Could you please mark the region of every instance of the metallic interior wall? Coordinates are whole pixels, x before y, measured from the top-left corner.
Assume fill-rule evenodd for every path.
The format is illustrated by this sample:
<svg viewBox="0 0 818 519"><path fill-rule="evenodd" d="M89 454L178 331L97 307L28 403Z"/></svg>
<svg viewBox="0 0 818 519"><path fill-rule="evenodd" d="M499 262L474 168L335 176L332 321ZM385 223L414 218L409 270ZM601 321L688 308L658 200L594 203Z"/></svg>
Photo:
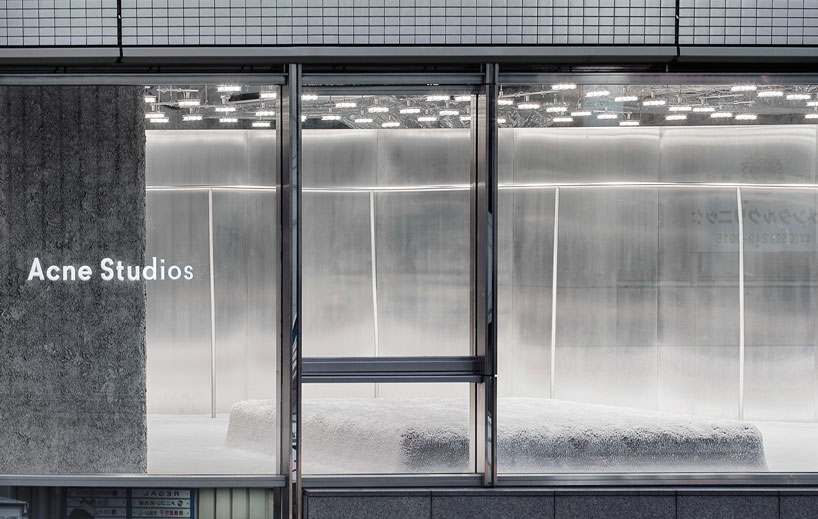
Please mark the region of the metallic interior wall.
<svg viewBox="0 0 818 519"><path fill-rule="evenodd" d="M227 412L233 403L244 399L274 399L277 385L276 361L278 248L276 238L278 215L276 192L269 187L275 186L275 131L232 130L148 130L147 135L147 257L165 258L168 264L188 264L194 267L194 280L147 283L148 412L165 413L209 413L211 409L211 335L209 198L208 187L212 188L212 242L214 275L216 411ZM154 190L159 186L173 186L175 190Z"/></svg>
<svg viewBox="0 0 818 519"><path fill-rule="evenodd" d="M671 128L502 129L500 133L499 331L501 396L548 396L553 371L557 398L735 418L739 413L739 279L736 195L733 187L589 187L575 184L602 182L733 182L747 185L815 183L816 126L675 127ZM469 197L467 189L441 190L439 186L469 184L470 146L469 130L304 130L303 220L304 348L307 356L465 355L469 346ZM745 220L745 418L813 421L816 408L815 244L815 192L743 188ZM274 331L274 277L267 261L274 256L274 192L214 192L214 249L216 256L218 402L221 410L237 399L271 394L274 354L264 341ZM188 285L149 284L148 324L149 402L153 410L208 409L209 389L208 283L200 277ZM206 141L190 132L148 131L148 185L273 184L273 132L232 131L204 131ZM148 257L182 255L202 272L207 270L207 192L157 192L148 193ZM560 183L559 200L555 366L551 366L552 281L556 185L518 190L513 184ZM776 233L804 238L793 246L749 240ZM349 385L349 396L372 396L371 384ZM306 394L338 396L338 388L314 386ZM175 365L181 362L196 365L181 381ZM162 305L184 300L185 312ZM789 211L793 219L781 222L782 211Z"/></svg>
<svg viewBox="0 0 818 519"><path fill-rule="evenodd" d="M582 186L598 182L741 183L744 227L745 360L744 418L762 420L814 421L816 409L816 330L814 310L816 295L816 191L749 188L751 184L815 184L816 163L816 126L689 127L506 129L500 131L500 220L499 247L500 333L500 396L548 396L553 372L557 398L645 408L671 412L739 418L739 391L739 232L736 188L715 185L692 187ZM555 366L550 367L552 275L555 186L559 183L559 204ZM512 184L549 183L533 189Z"/></svg>

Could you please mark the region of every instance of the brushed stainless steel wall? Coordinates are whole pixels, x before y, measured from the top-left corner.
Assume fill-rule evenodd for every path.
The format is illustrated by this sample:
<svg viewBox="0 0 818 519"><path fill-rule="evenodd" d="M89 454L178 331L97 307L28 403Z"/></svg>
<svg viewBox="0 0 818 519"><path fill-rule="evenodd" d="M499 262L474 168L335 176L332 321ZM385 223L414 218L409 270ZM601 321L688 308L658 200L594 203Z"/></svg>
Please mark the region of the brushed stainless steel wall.
<svg viewBox="0 0 818 519"><path fill-rule="evenodd" d="M304 130L303 135L304 178L303 213L304 352L311 356L375 356L466 355L469 351L469 255L470 217L468 185L470 181L471 144L469 130L402 129L398 130ZM455 191L428 191L428 187L457 184L462 188ZM375 299L373 295L373 257L377 303L378 337L375 341ZM324 192L316 188L341 190L352 187L374 189L357 192ZM411 188L399 191L388 191L396 187Z"/></svg>
<svg viewBox="0 0 818 519"><path fill-rule="evenodd" d="M739 261L738 213L735 188L564 187L560 188L556 323L555 397L686 413L737 418L739 414ZM515 189L513 184L621 182L728 182L752 184L814 184L816 176L816 125L686 127L505 129L500 132L501 167L499 288L500 292L500 394L506 396L548 396L550 382L551 271L553 254L554 187ZM816 411L816 317L816 192L743 189L746 340L744 403L745 419L814 420ZM774 233L799 237L797 244L771 242Z"/></svg>
<svg viewBox="0 0 818 519"><path fill-rule="evenodd" d="M236 130L147 130L147 206L148 234L147 257L156 256L178 264L193 264L194 280L187 281L148 282L147 352L148 356L148 413L211 413L210 260L208 190L184 190L184 186L234 186L229 190L215 188L212 193L216 380L216 411L225 414L236 401L247 399L271 399L275 397L277 384L276 362L278 247L276 240L278 220L277 196L275 190L252 190L253 186L275 186L275 132ZM150 190L156 186L181 186L182 190L168 191Z"/></svg>
<svg viewBox="0 0 818 519"><path fill-rule="evenodd" d="M146 325L147 375L147 412L180 413L209 413L211 408L211 388L210 378L211 357L208 225L208 196L205 191L191 192L148 192L146 199L146 217L147 233L146 258L164 258L170 263L193 265L194 279L190 281L159 281L147 282ZM152 155L148 146L147 155Z"/></svg>

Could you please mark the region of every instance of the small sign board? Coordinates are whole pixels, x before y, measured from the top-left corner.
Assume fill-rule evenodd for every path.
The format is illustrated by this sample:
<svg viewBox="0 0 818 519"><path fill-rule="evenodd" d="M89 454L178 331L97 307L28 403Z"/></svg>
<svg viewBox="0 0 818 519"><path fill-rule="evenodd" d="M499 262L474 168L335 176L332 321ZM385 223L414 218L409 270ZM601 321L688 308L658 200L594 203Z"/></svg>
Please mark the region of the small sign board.
<svg viewBox="0 0 818 519"><path fill-rule="evenodd" d="M195 519L195 491L191 489L163 488L65 488L63 500L63 519L128 519L151 518L188 518Z"/></svg>

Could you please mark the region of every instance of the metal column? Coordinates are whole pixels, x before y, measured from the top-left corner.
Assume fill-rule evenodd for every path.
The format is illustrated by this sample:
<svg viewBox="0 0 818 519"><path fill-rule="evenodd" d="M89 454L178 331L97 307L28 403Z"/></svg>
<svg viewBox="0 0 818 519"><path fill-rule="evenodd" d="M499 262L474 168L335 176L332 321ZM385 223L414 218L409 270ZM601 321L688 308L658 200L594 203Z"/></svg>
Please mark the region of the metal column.
<svg viewBox="0 0 818 519"><path fill-rule="evenodd" d="M301 518L301 482L300 478L301 454L301 338L299 327L299 318L301 310L301 232L299 223L301 215L300 192L300 132L301 128L300 109L301 65L289 65L287 81L282 91L279 121L281 128L277 142L280 202L281 283L280 306L280 335L279 359L280 373L279 412L277 416L280 437L279 472L286 477L286 487L282 490L280 517L294 519Z"/></svg>
<svg viewBox="0 0 818 519"><path fill-rule="evenodd" d="M474 210L472 238L474 248L473 275L473 315L474 321L473 354L479 358L483 364L482 382L474 385L472 399L476 451L475 470L484 474L484 486L494 486L497 477L496 456L496 380L497 330L495 321L497 300L496 224L495 220L498 183L498 145L496 121L496 103L498 95L497 66L488 63L485 67L485 81L477 98L477 107L474 114L476 143L473 173L473 206Z"/></svg>

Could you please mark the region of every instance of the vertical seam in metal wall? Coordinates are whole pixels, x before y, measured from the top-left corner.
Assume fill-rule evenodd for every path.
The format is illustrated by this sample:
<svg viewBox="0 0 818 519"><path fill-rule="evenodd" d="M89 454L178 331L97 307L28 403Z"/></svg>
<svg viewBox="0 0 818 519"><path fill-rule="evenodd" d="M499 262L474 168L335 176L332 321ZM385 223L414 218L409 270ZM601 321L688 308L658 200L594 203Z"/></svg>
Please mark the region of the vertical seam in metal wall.
<svg viewBox="0 0 818 519"><path fill-rule="evenodd" d="M679 38L680 20L680 0L675 0L675 8L674 31L674 44L676 48L676 55L679 56L680 54ZM661 2L660 4L660 9L662 9Z"/></svg>
<svg viewBox="0 0 818 519"><path fill-rule="evenodd" d="M119 51L119 56L117 60L118 64L122 60L123 56L123 50L122 41L123 43L122 34L122 0L117 0L117 44Z"/></svg>
<svg viewBox="0 0 818 519"><path fill-rule="evenodd" d="M745 357L745 311L744 288L744 226L742 208L742 202L741 187L736 187L737 207L738 233L739 261L739 419L744 420L744 379Z"/></svg>
<svg viewBox="0 0 818 519"><path fill-rule="evenodd" d="M374 344L374 356L379 358L379 331L378 310L377 287L377 264L376 243L375 210L375 193L371 189L369 195L370 217L370 235L371 257L371 278L373 305ZM374 384L374 394L375 398L379 398L379 385L376 381Z"/></svg>
<svg viewBox="0 0 818 519"><path fill-rule="evenodd" d="M551 317L550 360L550 381L549 398L554 399L556 390L555 377L556 369L555 365L556 357L556 332L557 290L558 260L559 213L559 204L560 188L556 187L554 193L554 216L552 262L552 288L551 311Z"/></svg>
<svg viewBox="0 0 818 519"><path fill-rule="evenodd" d="M213 192L212 188L208 188L208 234L209 256L210 313L211 357L211 417L216 418L216 346L215 303L215 290L214 283L215 277L213 231Z"/></svg>

